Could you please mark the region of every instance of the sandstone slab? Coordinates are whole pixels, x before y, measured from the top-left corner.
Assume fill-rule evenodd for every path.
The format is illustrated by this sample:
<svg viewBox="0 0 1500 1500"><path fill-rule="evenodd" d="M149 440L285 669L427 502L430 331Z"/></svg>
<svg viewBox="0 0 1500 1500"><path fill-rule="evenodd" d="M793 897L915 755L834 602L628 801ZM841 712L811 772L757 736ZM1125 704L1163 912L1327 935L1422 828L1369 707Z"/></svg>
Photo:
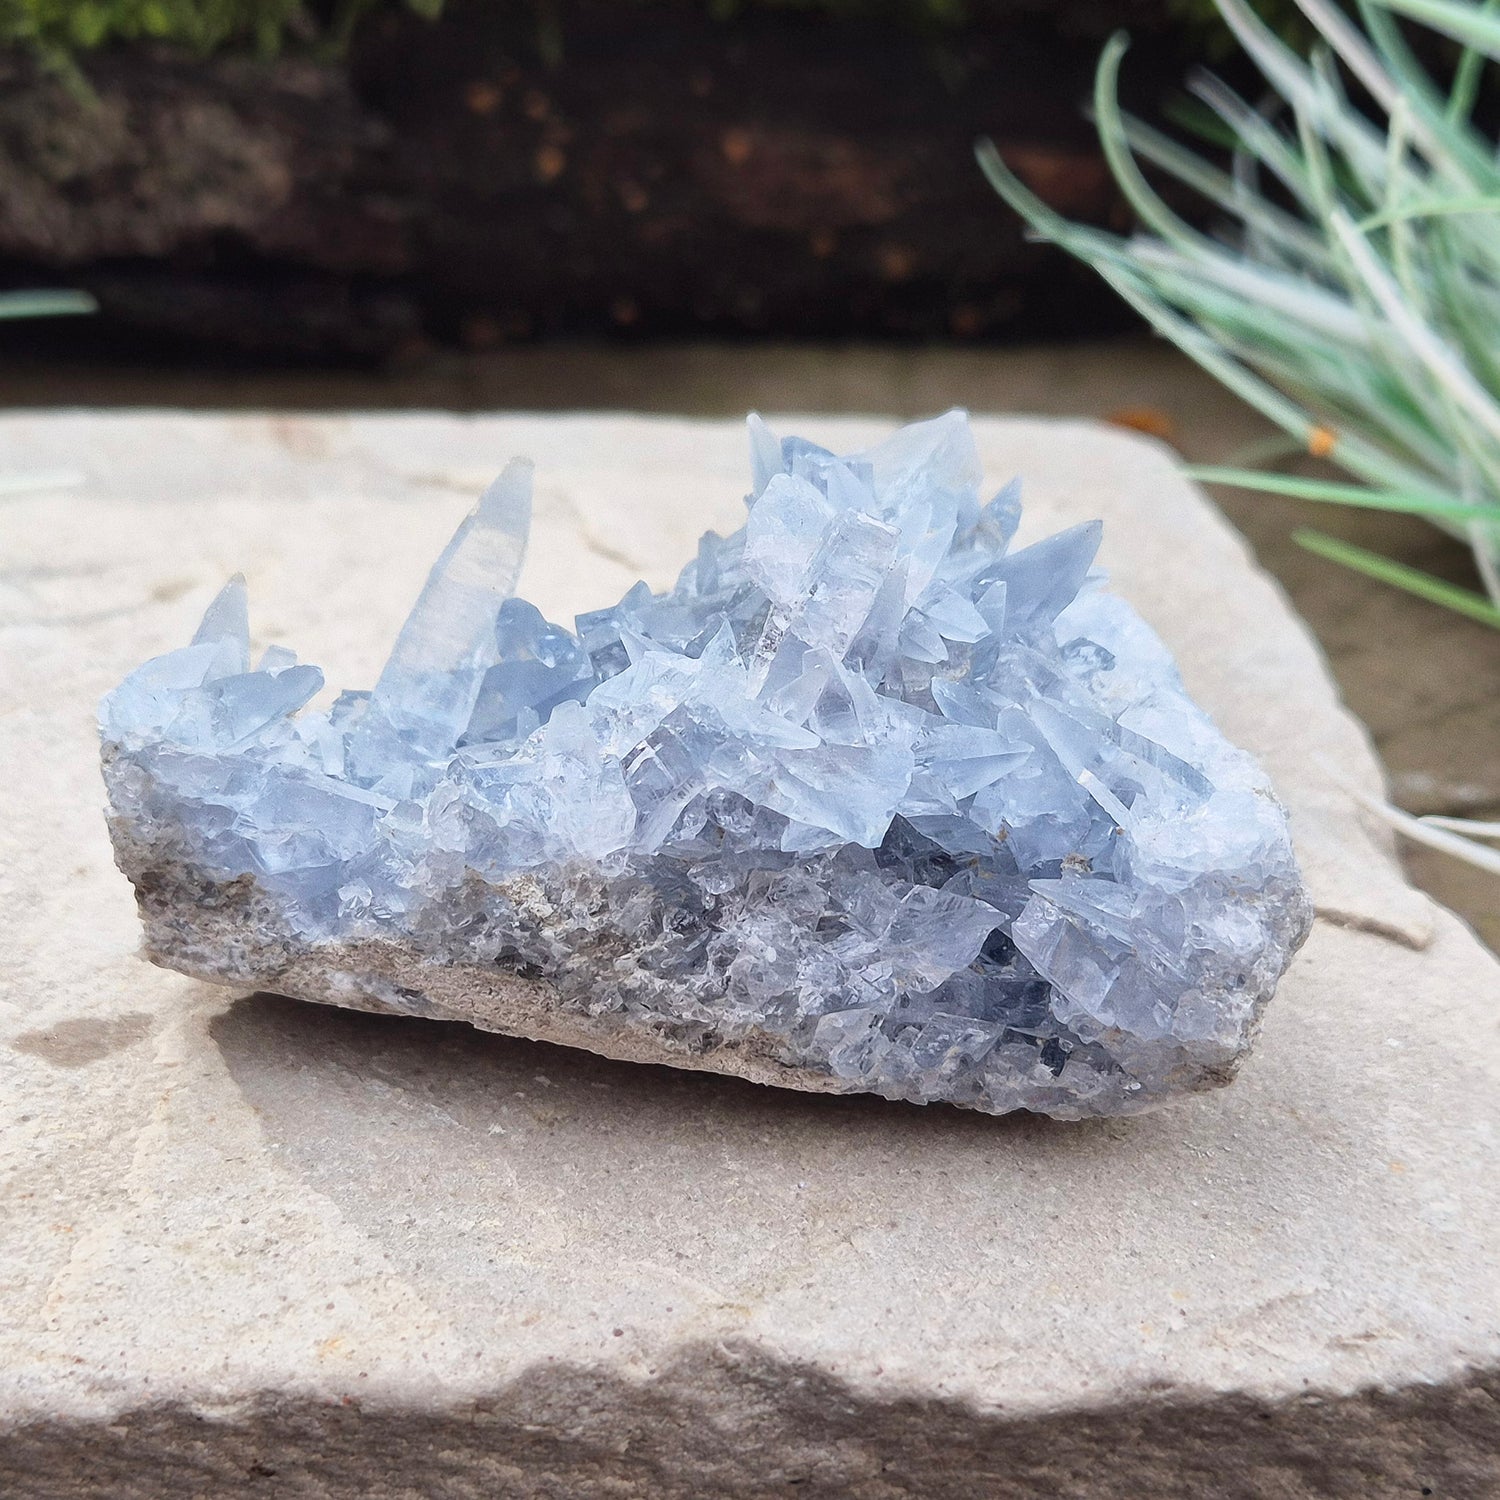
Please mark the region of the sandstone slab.
<svg viewBox="0 0 1500 1500"><path fill-rule="evenodd" d="M336 1012L207 986L139 963L133 903L109 856L92 721L97 697L143 656L175 645L225 575L248 571L263 641L289 639L339 680L369 680L428 562L497 463L521 451L538 461L537 529L525 589L551 615L672 575L704 527L733 525L744 481L740 425L597 417L237 417L57 413L0 420L7 468L81 470L79 488L0 501L0 882L6 902L0 1153L0 1486L17 1495L764 1495L1404 1495L1486 1496L1500 1488L1500 970L1461 925L1407 886L1381 833L1364 825L1336 778L1373 791L1381 774L1360 728L1340 709L1315 647L1236 537L1151 444L1083 425L977 422L987 472L1025 474L1034 535L1103 514L1103 563L1180 659L1188 687L1276 778L1320 919L1269 1012L1260 1047L1233 1088L1135 1120L1062 1125L769 1090L729 1079L640 1068L437 1024ZM838 448L868 442L885 424L802 417L795 428Z"/></svg>

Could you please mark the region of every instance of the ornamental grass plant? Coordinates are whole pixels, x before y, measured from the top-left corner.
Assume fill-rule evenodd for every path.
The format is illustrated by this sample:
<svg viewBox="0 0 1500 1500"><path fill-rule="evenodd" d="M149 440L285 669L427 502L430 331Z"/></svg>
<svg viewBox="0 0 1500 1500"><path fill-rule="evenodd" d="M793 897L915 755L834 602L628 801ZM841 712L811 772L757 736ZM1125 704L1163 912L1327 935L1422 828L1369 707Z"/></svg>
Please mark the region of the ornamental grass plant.
<svg viewBox="0 0 1500 1500"><path fill-rule="evenodd" d="M1500 52L1500 0L1353 0L1352 13L1330 0L1297 0L1315 40L1303 51L1288 44L1243 0L1214 0L1225 22L1267 82L1265 97L1249 100L1206 72L1192 79L1203 146L1194 148L1121 109L1117 84L1127 41L1114 37L1100 57L1092 106L1104 153L1140 224L1129 238L1068 222L1028 189L988 141L977 152L992 185L1037 233L1087 262L1158 331L1282 429L1287 449L1330 461L1347 479L1308 478L1259 467L1193 469L1196 478L1321 503L1370 507L1420 516L1467 542L1482 588L1465 589L1313 529L1298 531L1297 540L1316 553L1500 630L1500 154L1475 114ZM1410 836L1500 873L1500 853L1474 840L1500 836L1500 826L1382 811ZM1212 233L1189 224L1148 181L1147 166L1208 201L1224 220Z"/></svg>

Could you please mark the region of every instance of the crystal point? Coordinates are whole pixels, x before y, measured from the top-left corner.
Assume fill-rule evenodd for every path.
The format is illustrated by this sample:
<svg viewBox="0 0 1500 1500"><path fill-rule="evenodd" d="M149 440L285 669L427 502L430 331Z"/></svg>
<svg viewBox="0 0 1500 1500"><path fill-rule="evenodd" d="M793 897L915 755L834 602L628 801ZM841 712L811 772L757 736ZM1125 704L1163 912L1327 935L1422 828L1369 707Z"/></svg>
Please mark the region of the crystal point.
<svg viewBox="0 0 1500 1500"><path fill-rule="evenodd" d="M1230 1078L1310 918L1284 818L1261 771L1187 698L1169 654L1130 607L1101 587L1098 522L1011 550L1021 510L1015 484L982 504L979 458L964 414L954 411L843 457L749 419L753 480L745 529L705 539L670 592L636 588L565 629L513 595L530 528L531 466L508 466L440 556L373 690L312 707L323 677L277 645L251 671L243 579L221 592L189 645L136 669L103 703L100 720L118 861L137 882L151 956L188 972L337 1004L398 1010L794 1087L1070 1117L1128 1112Z"/></svg>
<svg viewBox="0 0 1500 1500"><path fill-rule="evenodd" d="M407 736L416 748L434 757L450 752L467 726L485 673L499 657L496 623L501 606L512 596L521 571L530 529L533 473L531 462L517 458L490 485L434 565L378 679L371 698L369 715Z"/></svg>
<svg viewBox="0 0 1500 1500"><path fill-rule="evenodd" d="M237 662L239 671L247 671L249 666L248 597L246 579L242 573L236 573L210 604L192 640L193 645L224 643Z"/></svg>

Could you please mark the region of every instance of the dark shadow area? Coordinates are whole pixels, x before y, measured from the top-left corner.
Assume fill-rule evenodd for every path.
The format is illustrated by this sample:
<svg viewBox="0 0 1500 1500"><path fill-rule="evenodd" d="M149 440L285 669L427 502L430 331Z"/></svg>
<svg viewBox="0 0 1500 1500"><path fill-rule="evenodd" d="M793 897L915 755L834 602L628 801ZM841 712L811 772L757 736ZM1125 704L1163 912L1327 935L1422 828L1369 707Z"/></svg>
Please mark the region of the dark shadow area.
<svg viewBox="0 0 1500 1500"><path fill-rule="evenodd" d="M1121 222L1120 197L1083 111L1100 45L1113 25L1131 25L1140 40L1125 86L1142 111L1155 116L1202 42L1165 0L991 0L961 24L924 32L890 21L792 6L736 6L717 20L708 4L568 0L537 7L450 0L436 25L395 3L367 16L346 56L210 57L146 44L108 49L80 59L92 99L21 52L0 53L0 281L89 289L102 308L88 329L48 322L23 341L51 358L228 368L246 363L380 365L443 347L476 351L558 337L877 338L1006 341L1123 329L1132 316L1097 278L1048 247L1031 244L975 166L974 140L991 135L1050 204L1089 223Z"/></svg>
<svg viewBox="0 0 1500 1500"><path fill-rule="evenodd" d="M427 409L453 411L627 411L742 419L748 409L878 413L921 418L958 404L976 410L1042 410L1035 371L1057 368L1057 396L1049 403L1070 416L1150 398L1157 367L1180 363L1172 352L1139 334L1104 341L1001 349L950 344L763 342L747 340L703 342L563 340L479 353L433 351L403 364L374 368L265 365L250 361L141 365L125 357L75 349L64 359L48 353L35 342L44 325L13 323L0 330L0 406L291 410L325 412ZM76 319L51 329L81 343L88 337L88 322ZM1144 360L1153 368L1145 376L1101 378L1102 370L1137 371Z"/></svg>
<svg viewBox="0 0 1500 1500"><path fill-rule="evenodd" d="M771 1131L816 1131L871 1147L884 1137L945 1142L950 1147L992 1149L999 1143L1030 1153L1093 1149L1137 1124L1132 1120L1061 1122L1022 1111L998 1117L941 1104L918 1106L865 1094L836 1095L770 1087L714 1072L615 1061L580 1049L482 1031L458 1022L379 1015L260 993L234 1001L210 1027L234 1077L264 1112L269 1107L314 1108L335 1098L400 1100L393 1107L406 1114L421 1108L460 1132L486 1135L497 1122L518 1133L570 1134L577 1125L590 1141L599 1132L664 1146L668 1140L703 1142L730 1134L763 1143Z"/></svg>
<svg viewBox="0 0 1500 1500"><path fill-rule="evenodd" d="M473 1401L412 1398L400 1408L354 1399L269 1399L216 1419L168 1402L96 1422L60 1421L24 1425L0 1442L0 1483L31 1500L173 1500L188 1496L403 1500L753 1500L779 1495L854 1500L1351 1500L1492 1500L1500 1470L1500 1383L1492 1371L1407 1390L1274 1402L1164 1389L1154 1398L1055 1414L981 1413L959 1402L884 1399L811 1369L780 1364L752 1346L737 1342L693 1347L641 1379L601 1367L547 1365Z"/></svg>

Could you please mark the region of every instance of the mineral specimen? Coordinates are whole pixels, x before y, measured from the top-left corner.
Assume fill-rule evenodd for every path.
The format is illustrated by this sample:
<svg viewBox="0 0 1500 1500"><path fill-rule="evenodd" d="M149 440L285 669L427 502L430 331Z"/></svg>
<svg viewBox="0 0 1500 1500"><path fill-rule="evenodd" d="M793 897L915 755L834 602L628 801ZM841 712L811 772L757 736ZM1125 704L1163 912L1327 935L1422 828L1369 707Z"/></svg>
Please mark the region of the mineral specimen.
<svg viewBox="0 0 1500 1500"><path fill-rule="evenodd" d="M251 668L244 580L228 584L188 645L138 668L102 704L101 725L117 860L136 885L151 959L197 976L345 1006L466 1020L479 1027L801 1088L1068 1117L1122 1113L1230 1078L1311 918L1281 810L1262 772L1188 699L1166 649L1094 570L1097 522L1012 551L1020 509L1015 485L982 506L978 458L964 413L954 411L845 458L750 420L753 483L743 530L706 537L670 592L640 585L566 630L514 595L530 524L531 466L514 461L485 494L437 562L375 686L311 709L323 675L274 646Z"/></svg>

